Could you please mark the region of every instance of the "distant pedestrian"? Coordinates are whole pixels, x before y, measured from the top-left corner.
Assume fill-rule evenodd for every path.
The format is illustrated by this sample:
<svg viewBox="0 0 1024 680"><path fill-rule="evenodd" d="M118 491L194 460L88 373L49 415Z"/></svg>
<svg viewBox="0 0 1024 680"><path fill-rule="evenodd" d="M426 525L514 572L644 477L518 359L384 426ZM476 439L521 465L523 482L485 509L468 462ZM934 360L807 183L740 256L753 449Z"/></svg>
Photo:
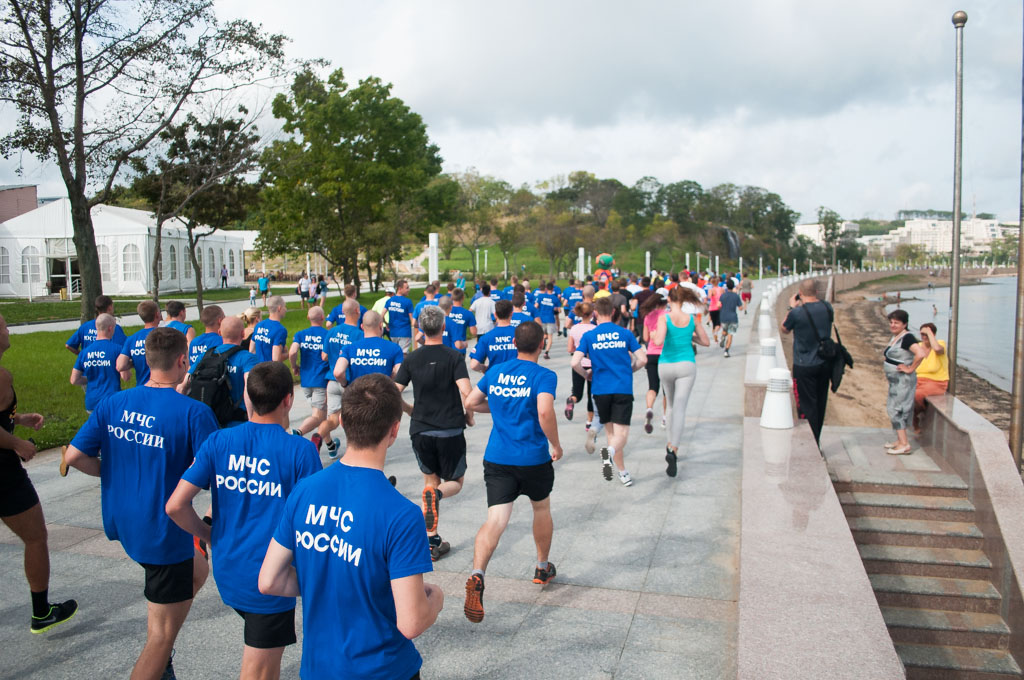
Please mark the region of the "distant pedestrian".
<svg viewBox="0 0 1024 680"><path fill-rule="evenodd" d="M86 349L79 353L70 377L71 384L83 386L85 390L85 408L87 413L91 413L102 400L110 394L120 391L121 378L116 366L121 349L112 339L115 325L114 317L105 313L96 318L97 338Z"/></svg>
<svg viewBox="0 0 1024 680"><path fill-rule="evenodd" d="M220 275L221 281L221 288L225 290L228 286L228 270L226 265L222 264Z"/></svg>
<svg viewBox="0 0 1024 680"><path fill-rule="evenodd" d="M726 290L719 295L719 317L722 336L719 345L724 348L723 354L727 359L730 355L730 350L734 335L738 329L738 310L745 310L745 305L739 295L734 292L735 283L733 278L726 279Z"/></svg>

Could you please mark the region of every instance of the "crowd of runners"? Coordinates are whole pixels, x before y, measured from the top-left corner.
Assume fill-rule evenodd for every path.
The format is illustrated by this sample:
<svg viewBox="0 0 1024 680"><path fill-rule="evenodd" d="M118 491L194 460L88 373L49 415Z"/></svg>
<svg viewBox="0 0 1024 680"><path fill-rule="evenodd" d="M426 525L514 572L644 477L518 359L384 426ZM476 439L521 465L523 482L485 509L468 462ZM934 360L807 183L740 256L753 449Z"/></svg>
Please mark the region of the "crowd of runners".
<svg viewBox="0 0 1024 680"><path fill-rule="evenodd" d="M296 643L295 597L303 598L302 677L418 678L421 659L411 640L432 625L443 605L443 592L422 577L452 549L439 533L441 508L462 490L467 469L465 432L481 413L491 413L491 429L482 462L488 513L474 540L472 573L466 583L464 613L472 623L484 620L485 573L520 495L530 498L537 556L532 582L544 586L558 573L549 555L553 531L550 501L557 461L563 456L555 401L558 376L543 364L563 348L571 357L571 394L559 408L567 421L585 408L586 452L598 454L602 479L634 485L625 461L634 404L634 372L646 369L644 432L652 435L659 394L666 440L665 473L675 478L687 404L696 376L696 347L716 344L726 358L752 289L747 276L688 272L622 277L605 270L561 288L553 282L478 280L472 298L453 284L429 283L419 304L411 302L408 282L400 280L370 309L363 307L353 286L329 313L302 295L309 326L288 339L285 302L260 281L268 318L255 308L236 318L209 304L199 317L205 332L196 335L181 303L141 302L136 309L145 326L128 338L116 323L110 297L96 298L97 316L69 337L66 348L76 356L69 382L84 387L88 420L61 453L60 475L76 470L100 478L103 528L143 570L148 616L146 639L131 678L174 678L173 647L194 598L212 570L221 599L243 619L241 678L278 678L284 647ZM40 429L43 416L17 412L12 375L0 367L0 459L3 488L0 517L25 543L25 568L32 599L31 632L40 634L76 615L77 601L49 602L49 555L42 507L22 464L36 454L34 442L13 436L14 424ZM410 417L409 436L424 483L419 508L395 489L396 477L385 473L387 449L397 440L403 413ZM295 397L294 375L311 412L294 430L289 419ZM10 345L6 324L0 316L0 358ZM207 507L193 507L203 489L210 491ZM121 390L134 371L137 388Z"/></svg>

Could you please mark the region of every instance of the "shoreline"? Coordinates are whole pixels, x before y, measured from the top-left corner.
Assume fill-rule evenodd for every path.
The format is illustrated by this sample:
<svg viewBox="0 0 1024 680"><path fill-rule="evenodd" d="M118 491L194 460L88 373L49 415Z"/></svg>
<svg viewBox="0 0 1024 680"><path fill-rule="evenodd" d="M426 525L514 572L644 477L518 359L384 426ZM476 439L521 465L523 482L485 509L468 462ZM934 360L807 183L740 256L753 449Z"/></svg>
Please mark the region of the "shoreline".
<svg viewBox="0 0 1024 680"><path fill-rule="evenodd" d="M923 275L903 275L905 280L871 283L837 293L834 305L836 325L844 343L854 360L854 369L848 369L838 392L830 394L825 417L825 425L887 428L891 426L885 411L886 382L881 366L881 353L890 337L885 315L885 306L897 300L881 297L887 292L926 288L929 280L938 287L949 287L949 277L933 277ZM958 398L1006 434L1010 423L1010 394L985 380L961 365L958 369ZM982 278L1013 275L981 272L964 275L964 285L978 285ZM883 299L866 299L874 295Z"/></svg>

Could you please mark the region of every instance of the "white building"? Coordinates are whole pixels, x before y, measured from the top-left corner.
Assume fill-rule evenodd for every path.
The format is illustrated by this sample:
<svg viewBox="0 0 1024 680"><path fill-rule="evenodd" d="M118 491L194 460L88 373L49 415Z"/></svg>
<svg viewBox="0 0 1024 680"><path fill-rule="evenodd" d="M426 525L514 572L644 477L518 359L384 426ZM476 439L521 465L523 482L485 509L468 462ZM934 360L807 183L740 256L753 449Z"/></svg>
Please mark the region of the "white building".
<svg viewBox="0 0 1024 680"><path fill-rule="evenodd" d="M951 252L952 244L952 221L918 219L906 220L905 225L881 236L863 237L856 240L871 249L877 249L880 255L890 256L894 254L897 247L902 244L918 246L927 254L947 254ZM998 220L973 219L962 219L960 246L963 253L983 254L991 252L991 242L1000 238L1008 231L1015 231L1000 226Z"/></svg>
<svg viewBox="0 0 1024 680"><path fill-rule="evenodd" d="M820 247L824 246L823 224L818 223L814 224L799 224L794 227L794 236L803 236L809 239L816 245ZM840 228L840 239L849 234L855 237L859 234L859 225L855 222L847 221L843 221Z"/></svg>
<svg viewBox="0 0 1024 680"><path fill-rule="evenodd" d="M69 199L62 198L0 224L0 297L34 297L48 293L47 281L54 292L67 286L69 277L72 291L80 291L78 260L74 243ZM101 271L103 292L109 295L146 295L152 290L152 265L156 236L155 218L147 211L101 205L96 205L91 211ZM243 286L244 268L243 239L230 231L219 230L199 239L197 254L204 287L219 287L222 264L227 267L229 286ZM162 228L161 260L162 272L160 288L167 292L195 290L195 278L188 252L186 227L178 219L166 221Z"/></svg>

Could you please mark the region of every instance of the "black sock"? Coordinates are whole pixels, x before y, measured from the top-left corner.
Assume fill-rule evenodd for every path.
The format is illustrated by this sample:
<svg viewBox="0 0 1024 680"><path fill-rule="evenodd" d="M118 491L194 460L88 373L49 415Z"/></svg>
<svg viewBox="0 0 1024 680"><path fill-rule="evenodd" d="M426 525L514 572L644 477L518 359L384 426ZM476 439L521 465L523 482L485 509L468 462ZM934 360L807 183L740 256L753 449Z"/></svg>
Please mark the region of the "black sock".
<svg viewBox="0 0 1024 680"><path fill-rule="evenodd" d="M442 540L438 533L432 536L428 536L428 540L430 545L435 547L441 544Z"/></svg>
<svg viewBox="0 0 1024 680"><path fill-rule="evenodd" d="M31 592L33 611L33 616L37 618L43 618L49 614L50 606L48 599L48 589L40 592Z"/></svg>
<svg viewBox="0 0 1024 680"><path fill-rule="evenodd" d="M439 501L443 498L443 494L439 488L434 489L436 492L438 501Z"/></svg>

